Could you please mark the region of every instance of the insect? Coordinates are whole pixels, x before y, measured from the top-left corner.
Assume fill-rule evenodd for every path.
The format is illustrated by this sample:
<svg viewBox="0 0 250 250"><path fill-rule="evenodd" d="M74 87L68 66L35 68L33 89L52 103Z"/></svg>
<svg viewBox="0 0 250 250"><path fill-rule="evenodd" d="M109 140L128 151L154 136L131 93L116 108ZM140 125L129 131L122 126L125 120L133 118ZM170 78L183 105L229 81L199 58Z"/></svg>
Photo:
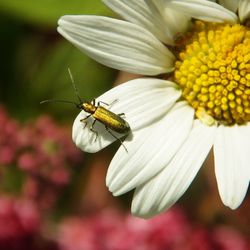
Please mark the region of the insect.
<svg viewBox="0 0 250 250"><path fill-rule="evenodd" d="M117 100L114 101L110 104L100 101L96 102L95 98L91 102L83 101L80 96L72 75L70 70L68 69L72 84L74 88L76 96L80 102L77 103L72 101L64 100L56 100L52 99L48 100L45 100L39 103L56 102L71 103L81 110L83 110L89 114L84 118L79 121L84 122L86 127L87 123L87 120L91 117L94 119L90 127L91 131L96 134L95 141L98 136L98 132L93 128L97 120L104 125L107 132L117 140L119 140L124 149L128 152L121 139L116 136L113 132L127 136L130 131L130 126L127 121L121 117L126 115L123 113L118 114L114 113L103 106L103 104L108 107L113 105Z"/></svg>

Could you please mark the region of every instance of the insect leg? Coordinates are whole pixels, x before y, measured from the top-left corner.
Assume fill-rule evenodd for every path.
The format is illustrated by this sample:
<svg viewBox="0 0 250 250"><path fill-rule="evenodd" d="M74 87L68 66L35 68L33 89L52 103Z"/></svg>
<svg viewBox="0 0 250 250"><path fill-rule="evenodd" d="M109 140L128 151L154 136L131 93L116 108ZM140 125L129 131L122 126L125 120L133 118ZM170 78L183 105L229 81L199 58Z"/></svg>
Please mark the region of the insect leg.
<svg viewBox="0 0 250 250"><path fill-rule="evenodd" d="M98 132L94 130L94 127L96 120L95 118L90 128L90 130L96 135L95 142L97 140L98 136Z"/></svg>
<svg viewBox="0 0 250 250"><path fill-rule="evenodd" d="M80 119L80 123L81 122L85 124L84 127L85 128L87 124L87 120L91 115L92 114L89 115L84 118Z"/></svg>
<svg viewBox="0 0 250 250"><path fill-rule="evenodd" d="M93 114L89 114L91 115L87 115L85 118L80 119L80 122L84 122Z"/></svg>
<svg viewBox="0 0 250 250"><path fill-rule="evenodd" d="M96 120L95 118L93 122L91 125L90 130L94 133L95 133L96 136L95 141L96 141L98 136L98 132L94 130L94 127ZM80 121L84 123L85 124L84 127L85 128L87 124L86 120L91 116L91 114L82 119Z"/></svg>
<svg viewBox="0 0 250 250"><path fill-rule="evenodd" d="M95 98L91 101L91 105L92 103L95 107L96 105L96 99ZM98 105L99 107L99 103L98 101Z"/></svg>
<svg viewBox="0 0 250 250"><path fill-rule="evenodd" d="M121 117L126 117L125 114L126 113L118 113L120 114L116 114Z"/></svg>
<svg viewBox="0 0 250 250"><path fill-rule="evenodd" d="M115 99L115 100L110 103L110 104L102 101L98 101L97 105L100 106L100 104L103 104L109 107L110 107L119 100L117 99Z"/></svg>
<svg viewBox="0 0 250 250"><path fill-rule="evenodd" d="M112 133L110 129L106 126L105 127L109 134L115 138L116 140L120 140L119 141L126 151L128 154L128 151L124 144L123 145L123 141Z"/></svg>

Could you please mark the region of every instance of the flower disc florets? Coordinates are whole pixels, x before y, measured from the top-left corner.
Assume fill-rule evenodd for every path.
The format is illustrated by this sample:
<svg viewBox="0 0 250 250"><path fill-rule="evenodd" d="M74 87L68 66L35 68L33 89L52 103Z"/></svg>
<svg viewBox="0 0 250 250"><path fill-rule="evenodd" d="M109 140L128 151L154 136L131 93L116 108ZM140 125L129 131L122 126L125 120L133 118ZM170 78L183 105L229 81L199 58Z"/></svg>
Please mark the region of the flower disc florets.
<svg viewBox="0 0 250 250"><path fill-rule="evenodd" d="M212 125L215 121L226 125L241 124L250 121L250 29L240 24L232 25L218 24L212 23L196 22L194 29L194 34L190 39L184 50L179 53L179 57L176 63L175 80L180 86L183 91L182 95L196 111L196 116L208 125Z"/></svg>

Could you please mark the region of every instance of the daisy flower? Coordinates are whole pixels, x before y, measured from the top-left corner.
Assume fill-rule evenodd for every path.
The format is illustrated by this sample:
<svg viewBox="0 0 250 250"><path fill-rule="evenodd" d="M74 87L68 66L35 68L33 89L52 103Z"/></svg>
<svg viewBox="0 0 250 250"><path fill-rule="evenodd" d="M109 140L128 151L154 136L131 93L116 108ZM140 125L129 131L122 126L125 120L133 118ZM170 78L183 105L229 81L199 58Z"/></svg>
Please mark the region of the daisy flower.
<svg viewBox="0 0 250 250"><path fill-rule="evenodd" d="M116 113L123 113L132 130L123 143L127 151L121 146L116 153L109 167L106 180L109 190L116 196L135 189L131 209L133 214L145 218L151 217L169 208L181 197L195 177L211 149L213 150L215 170L219 193L223 203L232 209L236 209L242 202L248 189L250 174L249 160L250 146L250 30L249 26L250 12L250 0L221 0L217 1L199 0L102 0L105 4L125 20L120 20L103 16L71 15L60 17L58 30L60 34L93 59L107 66L120 70L144 75L144 77L129 81L105 93L97 99L106 103L113 103L108 109ZM90 129L92 121L85 127L81 120L88 114L82 110L73 124L73 139L78 147L87 152L95 152L107 146L115 140L105 129L103 125L96 123L95 128L98 132L98 138Z"/></svg>

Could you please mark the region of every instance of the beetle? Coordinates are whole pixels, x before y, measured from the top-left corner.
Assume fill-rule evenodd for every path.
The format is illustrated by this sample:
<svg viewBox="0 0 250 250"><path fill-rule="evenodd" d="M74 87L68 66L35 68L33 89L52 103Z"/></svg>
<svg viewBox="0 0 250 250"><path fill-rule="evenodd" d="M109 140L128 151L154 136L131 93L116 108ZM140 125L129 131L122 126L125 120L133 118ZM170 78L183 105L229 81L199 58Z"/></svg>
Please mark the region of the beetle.
<svg viewBox="0 0 250 250"><path fill-rule="evenodd" d="M130 126L127 121L121 117L126 115L123 113L117 114L109 110L102 105L100 104L103 104L107 106L111 106L118 100L114 100L111 104L104 103L106 102L98 101L96 105L96 99L94 99L90 102L84 101L81 98L79 94L70 70L68 69L72 84L74 88L77 99L78 97L79 103L74 102L66 100L56 100L52 99L48 100L45 100L39 103L56 102L71 103L81 110L83 110L89 114L84 118L80 120L81 122L85 123L85 127L87 125L87 121L90 116L94 119L90 128L91 131L96 134L96 140L98 136L98 132L94 130L94 126L96 122L97 121L98 121L104 125L109 134L115 138L115 139L120 141L121 144L125 149L128 152L126 148L123 143L123 141L114 134L113 131L118 133L119 134L123 134L125 137L131 131Z"/></svg>
<svg viewBox="0 0 250 250"><path fill-rule="evenodd" d="M118 100L113 101L110 105L101 101L98 101L96 105L96 99L94 99L90 102L85 102L81 101L77 104L78 103L73 103L81 110L83 110L89 114L84 119L83 117L80 121L84 123L86 127L88 118L92 117L94 119L90 127L91 131L96 134L96 140L98 136L98 132L93 128L97 120L98 121L104 125L109 134L115 138L115 139L120 141L121 144L127 152L128 152L126 147L124 146L123 141L114 134L113 131L123 135L126 136L131 131L130 126L127 121L122 118L125 114L123 113L117 114L109 110L100 104L106 104L104 105L109 106L114 105L112 104Z"/></svg>
<svg viewBox="0 0 250 250"><path fill-rule="evenodd" d="M93 127L96 121L98 121L102 123L109 132L110 132L110 130L114 131L120 134L126 134L130 131L130 127L127 121L122 118L125 114L123 113L117 114L112 112L106 108L101 105L101 103L102 103L108 106L112 106L111 105L118 100L116 100L110 104L109 104L99 101L96 106L96 100L94 99L93 98L92 102L82 102L76 106L78 107L78 108L83 110L88 113L90 114L84 118L79 121L83 122L87 122L86 121L91 115L94 120L92 124L90 129L94 132Z"/></svg>

